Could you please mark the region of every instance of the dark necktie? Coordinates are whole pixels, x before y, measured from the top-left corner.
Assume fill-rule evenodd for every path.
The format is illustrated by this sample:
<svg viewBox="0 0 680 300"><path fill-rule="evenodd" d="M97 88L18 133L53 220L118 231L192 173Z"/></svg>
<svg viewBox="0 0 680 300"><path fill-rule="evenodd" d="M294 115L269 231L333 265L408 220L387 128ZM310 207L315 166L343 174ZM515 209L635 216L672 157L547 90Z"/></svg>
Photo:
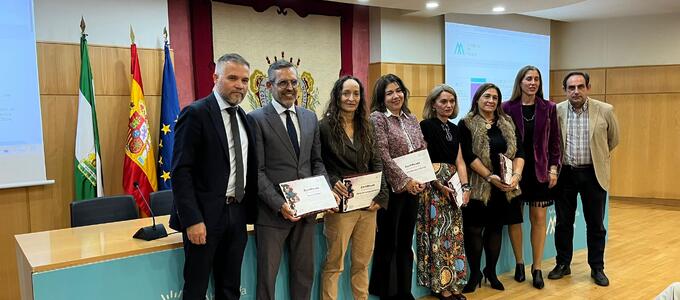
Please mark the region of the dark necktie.
<svg viewBox="0 0 680 300"><path fill-rule="evenodd" d="M290 115L291 111L289 110L285 110L286 116L286 122L287 132L291 141L293 147L295 151L297 157L299 157L300 150L299 145L297 138L297 132L295 128L294 124Z"/></svg>
<svg viewBox="0 0 680 300"><path fill-rule="evenodd" d="M237 118L236 113L237 107L230 107L226 109L230 116L230 124L232 135L234 142L236 165L235 195L236 202L241 202L244 196L244 174L243 163L242 148L241 144L239 127Z"/></svg>

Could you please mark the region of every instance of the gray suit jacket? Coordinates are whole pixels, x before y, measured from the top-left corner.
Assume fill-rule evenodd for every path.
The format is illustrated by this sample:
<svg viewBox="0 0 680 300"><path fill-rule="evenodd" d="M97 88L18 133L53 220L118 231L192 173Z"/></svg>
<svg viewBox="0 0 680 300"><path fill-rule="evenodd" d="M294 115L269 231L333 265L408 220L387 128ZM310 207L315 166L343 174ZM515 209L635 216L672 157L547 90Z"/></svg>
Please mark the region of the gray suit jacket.
<svg viewBox="0 0 680 300"><path fill-rule="evenodd" d="M294 223L284 219L280 212L281 207L285 201L278 185L280 183L320 175L326 176L326 171L321 156L320 134L316 115L311 111L297 106L295 107L300 130L300 154L297 158L284 124L273 106L269 104L250 113L253 121L253 127L256 133L256 151L258 167L258 198L256 224L283 228L292 227ZM305 218L302 222L313 222L316 216L315 214Z"/></svg>

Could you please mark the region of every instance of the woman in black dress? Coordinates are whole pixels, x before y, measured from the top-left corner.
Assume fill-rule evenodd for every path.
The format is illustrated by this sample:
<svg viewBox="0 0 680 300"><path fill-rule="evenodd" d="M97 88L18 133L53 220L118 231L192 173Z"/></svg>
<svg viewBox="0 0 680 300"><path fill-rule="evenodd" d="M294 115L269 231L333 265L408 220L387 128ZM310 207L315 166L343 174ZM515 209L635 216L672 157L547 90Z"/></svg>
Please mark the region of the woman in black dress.
<svg viewBox="0 0 680 300"><path fill-rule="evenodd" d="M430 288L440 299L452 300L466 299L461 293L466 277L462 213L455 201L455 191L448 187L448 180L457 173L463 188L463 205L468 202L470 193L465 162L461 153L457 126L449 121L457 116L458 109L456 92L449 85L439 85L432 90L426 99L423 114L423 120L420 125L437 178L420 195L416 228L417 258L417 284Z"/></svg>
<svg viewBox="0 0 680 300"><path fill-rule="evenodd" d="M534 288L542 289L544 285L541 268L546 235L546 208L554 203L548 191L556 185L558 170L561 164L560 133L555 104L543 99L542 84L542 79L539 69L533 66L525 66L517 73L511 98L502 104L503 110L512 118L522 137L522 147L525 153L525 164L520 185L523 194L517 200L530 205L529 213L531 225L531 240L533 261L531 270ZM520 224L510 224L508 230L516 262L515 280L521 282L525 280L522 247L522 229Z"/></svg>
<svg viewBox="0 0 680 300"><path fill-rule="evenodd" d="M471 200L463 210L465 249L469 264L470 276L463 292L473 292L483 277L480 269L482 247L486 254L486 265L482 274L489 280L492 288L504 291L504 286L498 279L496 273L496 265L500 254L502 238L502 227L507 224L517 223L517 218L522 219L518 209L512 209L510 201L521 193L518 187L523 166L523 150L519 142L519 137L511 118L504 113L500 106L501 92L495 84L487 83L480 86L474 96L470 111L459 123L459 127L463 157L473 171L468 175L472 189ZM512 160L512 177L509 183L504 183L500 176L500 153Z"/></svg>

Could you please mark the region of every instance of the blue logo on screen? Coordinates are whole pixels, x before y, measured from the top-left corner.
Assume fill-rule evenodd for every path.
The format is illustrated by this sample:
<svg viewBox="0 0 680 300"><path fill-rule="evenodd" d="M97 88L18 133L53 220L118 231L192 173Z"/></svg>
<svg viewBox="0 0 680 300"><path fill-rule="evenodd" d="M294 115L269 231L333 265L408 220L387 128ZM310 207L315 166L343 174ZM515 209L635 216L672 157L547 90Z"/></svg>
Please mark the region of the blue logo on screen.
<svg viewBox="0 0 680 300"><path fill-rule="evenodd" d="M462 42L457 42L454 50L454 54L460 55L464 55L465 53L464 47Z"/></svg>

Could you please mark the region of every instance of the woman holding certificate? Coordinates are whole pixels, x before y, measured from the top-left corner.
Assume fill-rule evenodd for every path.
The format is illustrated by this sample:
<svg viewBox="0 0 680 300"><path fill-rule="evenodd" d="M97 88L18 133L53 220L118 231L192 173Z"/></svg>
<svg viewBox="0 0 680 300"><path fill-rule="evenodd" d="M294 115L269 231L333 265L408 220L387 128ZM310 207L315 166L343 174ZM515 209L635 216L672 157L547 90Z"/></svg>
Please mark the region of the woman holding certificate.
<svg viewBox="0 0 680 300"><path fill-rule="evenodd" d="M546 234L546 208L554 203L549 196L549 190L557 184L557 171L561 163L560 135L555 104L543 99L542 82L540 71L535 66L525 66L517 73L511 98L502 104L503 110L512 118L522 137L521 141L525 154L525 163L520 184L522 195L516 199L528 204L530 208L531 236L532 253L533 261L531 272L533 279L533 286L538 289L542 289L544 285L541 268ZM509 225L509 234L516 262L515 280L521 282L525 280L522 247L522 230L521 223Z"/></svg>
<svg viewBox="0 0 680 300"><path fill-rule="evenodd" d="M376 210L387 206L388 187L386 183L380 179L379 175L382 170L382 163L376 151L372 126L368 119L367 109L363 86L357 78L346 76L336 81L331 93L331 98L323 119L319 123L321 147L325 166L334 192L341 197L345 204L354 199L350 177L355 177L360 174L378 173L377 183L368 183L376 185L377 195L369 203L368 207L345 212L324 215L324 234L326 238L328 251L321 275L321 299L338 299L338 279L343 271L345 254L351 239L351 282L354 299L368 299L368 266L373 253L376 230Z"/></svg>
<svg viewBox="0 0 680 300"><path fill-rule="evenodd" d="M471 200L463 210L465 250L469 264L470 274L467 284L462 291L472 293L485 275L493 289L504 290L504 286L498 279L496 273L496 265L500 254L502 237L502 226L521 222L522 217L518 207L511 207L511 200L521 193L518 187L524 162L520 138L511 118L503 112L500 106L501 92L497 86L491 83L485 83L480 86L474 94L470 112L459 122L459 126L463 156L473 172L469 174L470 183L472 187ZM486 254L486 267L480 272L482 248ZM511 167L508 173L503 167Z"/></svg>
<svg viewBox="0 0 680 300"><path fill-rule="evenodd" d="M460 293L466 282L465 261L465 253L463 247L463 222L462 213L456 201L459 196L462 200L462 205L466 205L470 196L470 187L467 176L466 165L461 153L457 126L449 121L458 115L457 95L452 87L444 84L434 88L426 98L423 113L423 120L420 124L430 157L437 175L437 180L432 182L420 196L416 229L418 258L417 265L417 281L419 285L428 287L441 299L467 299ZM456 183L460 186L460 190L454 190L448 186L452 178L456 178Z"/></svg>
<svg viewBox="0 0 680 300"><path fill-rule="evenodd" d="M414 299L411 293L411 286L413 262L412 241L416 219L418 202L418 194L424 190L426 184L409 177L393 159L427 148L417 120L408 108L408 100L409 92L400 78L392 74L382 75L376 82L373 94L371 120L375 128L377 148L383 163L383 171L390 186L388 209L378 211L375 250L369 292L383 299Z"/></svg>

